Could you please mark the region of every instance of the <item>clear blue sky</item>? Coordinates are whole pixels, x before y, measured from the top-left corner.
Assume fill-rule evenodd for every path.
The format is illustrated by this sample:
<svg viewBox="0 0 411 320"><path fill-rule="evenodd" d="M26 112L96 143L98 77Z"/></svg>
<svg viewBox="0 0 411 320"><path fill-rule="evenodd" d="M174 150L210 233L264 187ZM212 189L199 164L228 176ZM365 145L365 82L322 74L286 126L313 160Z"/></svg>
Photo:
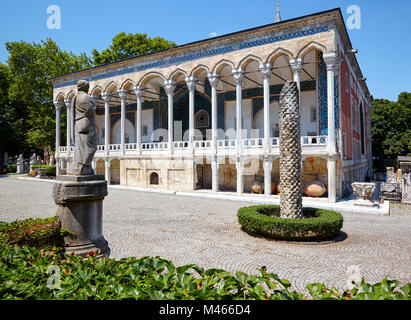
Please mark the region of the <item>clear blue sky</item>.
<svg viewBox="0 0 411 320"><path fill-rule="evenodd" d="M76 53L85 52L90 55L93 48L101 50L109 46L113 37L120 32L146 33L151 37L160 36L173 41L179 45L209 37L213 33L220 35L262 25L273 22L275 14L275 0L209 0L205 1L185 0L172 1L168 0L143 1L139 0L106 1L50 0L22 0L2 2L0 16L0 61L4 63L8 55L3 42L24 40L30 42L37 42L48 37L52 38L64 50ZM364 75L368 78L367 84L374 97L395 100L401 91L411 91L411 35L411 0L350 0L346 1L328 0L280 0L280 11L283 20L305 15L338 7L342 9L346 22L349 15L346 11L351 4L361 7L361 30L348 30L354 48L360 49L357 57ZM49 30L46 23L48 15L46 11L49 5L58 5L61 9L61 30Z"/></svg>

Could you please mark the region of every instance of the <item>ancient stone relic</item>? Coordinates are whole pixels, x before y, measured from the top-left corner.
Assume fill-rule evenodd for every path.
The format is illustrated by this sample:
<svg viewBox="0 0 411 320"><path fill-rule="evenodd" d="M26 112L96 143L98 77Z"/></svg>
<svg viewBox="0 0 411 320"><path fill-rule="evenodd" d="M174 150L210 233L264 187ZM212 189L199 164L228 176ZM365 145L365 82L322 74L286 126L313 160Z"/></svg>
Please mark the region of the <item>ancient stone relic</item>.
<svg viewBox="0 0 411 320"><path fill-rule="evenodd" d="M326 192L327 190L325 185L324 182L316 180L315 180L305 186L303 189L304 194L305 194L310 197L319 197L323 196Z"/></svg>
<svg viewBox="0 0 411 320"><path fill-rule="evenodd" d="M296 83L292 81L287 81L282 90L280 96L280 142L280 182L281 186L280 201L280 216L286 218L303 218L302 203L301 161L300 116L299 95L299 91Z"/></svg>
<svg viewBox="0 0 411 320"><path fill-rule="evenodd" d="M402 202L411 204L411 162L400 162L400 165L402 173Z"/></svg>
<svg viewBox="0 0 411 320"><path fill-rule="evenodd" d="M263 187L259 184L258 183L254 183L251 188L251 193L254 194L262 194L263 192Z"/></svg>
<svg viewBox="0 0 411 320"><path fill-rule="evenodd" d="M353 182L352 185L353 191L357 198L357 199L354 203L354 205L367 206L374 206L373 201L372 203L371 199L374 193L376 187L376 183L366 182Z"/></svg>
<svg viewBox="0 0 411 320"><path fill-rule="evenodd" d="M72 103L73 113L72 127L74 128L74 157L70 169L66 172L70 175L94 175L94 171L91 165L94 155L97 149L97 136L95 122L95 112L96 108L92 98L88 95L89 83L84 80L80 80L77 85L78 89L78 93L74 98Z"/></svg>
<svg viewBox="0 0 411 320"><path fill-rule="evenodd" d="M56 177L56 182L53 187L53 197L57 207L57 214L61 223L61 227L74 233L74 235L66 236L64 249L66 253L74 253L83 256L92 251L100 250L100 256L107 256L111 253L107 242L104 237L102 231L103 200L107 194L107 182L102 175L94 175L94 171L91 166L96 147L95 106L91 98L88 94L88 82L84 80L80 80L77 85L78 87L78 93L75 97L73 106L75 107L74 124L75 139L74 144L74 158L70 169L69 175L60 176Z"/></svg>

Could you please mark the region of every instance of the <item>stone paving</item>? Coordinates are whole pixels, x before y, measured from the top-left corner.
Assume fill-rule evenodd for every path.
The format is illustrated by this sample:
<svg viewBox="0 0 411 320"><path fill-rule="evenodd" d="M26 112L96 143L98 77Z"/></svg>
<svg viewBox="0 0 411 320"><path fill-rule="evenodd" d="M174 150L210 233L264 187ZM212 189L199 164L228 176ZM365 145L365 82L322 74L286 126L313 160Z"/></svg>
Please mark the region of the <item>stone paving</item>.
<svg viewBox="0 0 411 320"><path fill-rule="evenodd" d="M345 289L348 278L347 269L354 264L360 268L362 276L369 282L381 281L385 277L398 280L403 283L411 282L411 246L411 209L400 215L382 216L367 214L344 213L344 224L343 231L347 235L346 239L336 243L318 244L306 244L279 242L252 237L241 230L237 222L236 213L239 207L250 205L250 203L121 190L109 189L109 194L104 203L104 234L112 250L111 256L115 258L151 256L159 256L171 260L177 265L194 263L206 268L220 268L230 271L240 270L249 273L256 273L256 269L264 265L272 272L276 272L281 277L291 281L295 289L304 290L306 283L323 282L327 285ZM46 217L54 215L55 211L54 203L51 195L52 183L19 180L14 177L0 177L0 221L9 221L31 217Z"/></svg>

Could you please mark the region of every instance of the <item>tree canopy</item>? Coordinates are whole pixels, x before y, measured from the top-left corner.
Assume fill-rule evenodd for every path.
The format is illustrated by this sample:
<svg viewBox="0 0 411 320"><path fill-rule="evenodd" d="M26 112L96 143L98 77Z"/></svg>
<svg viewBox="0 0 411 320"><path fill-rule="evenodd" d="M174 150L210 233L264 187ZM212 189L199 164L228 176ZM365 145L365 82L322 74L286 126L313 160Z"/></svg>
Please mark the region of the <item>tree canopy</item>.
<svg viewBox="0 0 411 320"><path fill-rule="evenodd" d="M118 34L112 39L112 43L109 48L105 49L101 53L95 49L92 52L93 58L93 62L95 65L99 65L113 62L134 56L137 56L170 48L176 46L176 43L164 39L160 37L151 38L146 36L148 34L131 33L127 34L123 32Z"/></svg>
<svg viewBox="0 0 411 320"><path fill-rule="evenodd" d="M78 55L61 50L53 40L48 38L40 43L29 43L24 41L6 42L5 46L9 53L6 64L0 64L0 133L2 137L0 144L0 153L7 151L10 154L17 154L23 152L42 152L45 146L50 145L54 148L55 140L55 108L52 101L53 93L53 87L50 79L69 73L134 56L161 50L176 46L175 43L159 37L150 38L145 34L127 34L123 32L114 37L111 46L101 52L94 49L90 58L85 52ZM61 141L65 140L66 112L61 112Z"/></svg>
<svg viewBox="0 0 411 320"><path fill-rule="evenodd" d="M62 51L53 40L47 39L38 43L29 43L24 41L14 42L7 42L6 47L9 53L7 61L9 73L8 98L10 113L15 115L18 127L18 135L22 140L21 151L29 149L28 151L42 150L45 146L49 145L54 146L55 136L55 110L52 99L53 95L53 86L49 79L64 74L80 70L91 66L91 60L84 54L76 55L70 52Z"/></svg>
<svg viewBox="0 0 411 320"><path fill-rule="evenodd" d="M411 93L404 92L399 95L397 103L384 99L377 99L373 101L371 108L372 136L373 156L379 158L376 162L379 169L383 169L383 159L395 159L401 155L406 155L411 156Z"/></svg>

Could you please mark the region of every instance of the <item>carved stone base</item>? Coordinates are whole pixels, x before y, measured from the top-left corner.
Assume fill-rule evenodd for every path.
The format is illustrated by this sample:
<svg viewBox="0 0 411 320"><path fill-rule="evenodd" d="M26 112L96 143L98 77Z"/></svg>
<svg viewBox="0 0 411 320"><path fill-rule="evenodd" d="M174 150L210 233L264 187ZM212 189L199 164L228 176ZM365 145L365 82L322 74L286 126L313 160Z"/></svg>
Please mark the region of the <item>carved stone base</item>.
<svg viewBox="0 0 411 320"><path fill-rule="evenodd" d="M102 175L94 175L92 176L58 176L53 187L53 197L57 207L57 215L60 219L62 228L69 230L75 234L75 236L66 236L64 240L66 245L64 249L66 254L75 253L81 256L85 256L86 254L95 250L100 250L100 257L105 256L109 256L110 250L108 243L105 239L102 232L102 225L103 203L104 198L107 194L107 183Z"/></svg>

